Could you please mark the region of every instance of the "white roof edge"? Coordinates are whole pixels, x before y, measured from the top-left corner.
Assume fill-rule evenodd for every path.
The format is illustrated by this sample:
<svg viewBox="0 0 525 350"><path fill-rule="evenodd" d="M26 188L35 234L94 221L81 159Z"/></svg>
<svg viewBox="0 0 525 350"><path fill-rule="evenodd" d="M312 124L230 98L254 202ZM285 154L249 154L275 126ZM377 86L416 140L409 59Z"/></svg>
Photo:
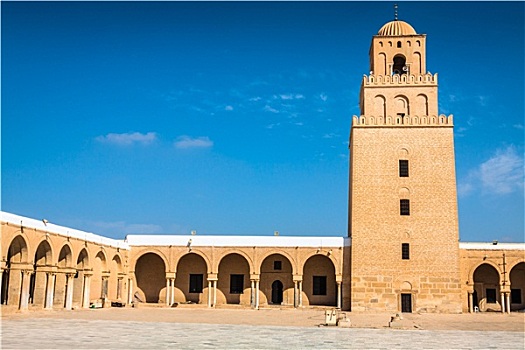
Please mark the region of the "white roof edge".
<svg viewBox="0 0 525 350"><path fill-rule="evenodd" d="M498 242L495 244L492 242L459 242L459 248L469 250L525 250L525 243L502 243Z"/></svg>
<svg viewBox="0 0 525 350"><path fill-rule="evenodd" d="M241 247L326 247L338 248L345 246L345 237L305 236L250 236L216 235L126 235L126 242L131 246L192 246Z"/></svg>
<svg viewBox="0 0 525 350"><path fill-rule="evenodd" d="M118 240L109 238L92 233L79 230L46 222L45 224L43 220L38 220L6 212L0 211L0 221L12 224L40 230L46 232L58 234L68 237L74 238L108 246L118 248L129 250L130 248L128 244L123 240Z"/></svg>

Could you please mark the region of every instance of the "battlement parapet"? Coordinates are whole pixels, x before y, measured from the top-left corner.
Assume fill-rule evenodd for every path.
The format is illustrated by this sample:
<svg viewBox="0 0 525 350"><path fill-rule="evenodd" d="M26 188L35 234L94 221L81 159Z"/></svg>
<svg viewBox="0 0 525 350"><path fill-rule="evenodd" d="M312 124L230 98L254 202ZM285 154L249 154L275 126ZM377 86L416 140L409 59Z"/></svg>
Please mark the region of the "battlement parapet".
<svg viewBox="0 0 525 350"><path fill-rule="evenodd" d="M363 86L373 86L396 85L437 85L438 81L437 73L434 74L428 73L427 74L419 75L405 74L401 75L397 74L391 75L363 75Z"/></svg>
<svg viewBox="0 0 525 350"><path fill-rule="evenodd" d="M453 115L446 116L442 114L438 116L435 115L431 116L406 116L402 117L400 116L387 116L386 118L382 116L377 117L375 116L353 116L352 121L352 127L375 127L379 126L406 127L426 127L430 126L435 127L453 127Z"/></svg>

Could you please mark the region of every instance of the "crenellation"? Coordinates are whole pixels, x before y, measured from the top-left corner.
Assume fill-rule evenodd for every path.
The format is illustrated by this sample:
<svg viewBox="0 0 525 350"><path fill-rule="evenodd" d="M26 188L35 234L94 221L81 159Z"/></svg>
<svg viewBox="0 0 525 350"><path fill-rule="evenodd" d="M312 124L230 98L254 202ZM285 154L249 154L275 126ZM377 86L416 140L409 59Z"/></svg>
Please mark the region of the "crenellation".
<svg viewBox="0 0 525 350"><path fill-rule="evenodd" d="M433 86L438 84L438 74L425 73L427 74L405 74L401 75L397 74L391 75L363 75L363 85L371 87L376 86L384 87L388 85L389 86L401 86L417 84L419 86L424 85L429 86Z"/></svg>
<svg viewBox="0 0 525 350"><path fill-rule="evenodd" d="M378 126L401 127L426 127L430 126L439 127L453 127L453 115L426 116L410 115L401 117L389 116L385 117L379 116L367 115L355 116L352 117L352 127L371 127Z"/></svg>

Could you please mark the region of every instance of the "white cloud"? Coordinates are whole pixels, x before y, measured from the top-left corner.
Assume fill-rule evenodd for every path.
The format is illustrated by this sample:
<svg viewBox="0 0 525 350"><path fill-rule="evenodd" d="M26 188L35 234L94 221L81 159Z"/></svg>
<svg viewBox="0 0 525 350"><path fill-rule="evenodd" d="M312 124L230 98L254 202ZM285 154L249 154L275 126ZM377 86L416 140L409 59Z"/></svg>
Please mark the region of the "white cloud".
<svg viewBox="0 0 525 350"><path fill-rule="evenodd" d="M119 134L115 133L110 133L104 136L103 135L96 137L96 141L104 143L108 143L120 145L142 144L144 145L149 144L157 140L157 134L154 132L149 132L144 134L137 132L132 133L123 133Z"/></svg>
<svg viewBox="0 0 525 350"><path fill-rule="evenodd" d="M258 101L262 100L262 98L258 96L256 97L250 98L249 101L257 102Z"/></svg>
<svg viewBox="0 0 525 350"><path fill-rule="evenodd" d="M524 128L525 127L521 124L514 124L513 127L517 129L523 130Z"/></svg>
<svg viewBox="0 0 525 350"><path fill-rule="evenodd" d="M523 168L523 157L518 155L514 147L512 146L503 151L498 151L495 156L483 163L481 165L479 169L480 173L480 178L484 189L491 193L500 194L507 194L519 189L523 190L523 181L524 177Z"/></svg>
<svg viewBox="0 0 525 350"><path fill-rule="evenodd" d="M227 105L224 109L227 111L232 111L233 110L233 106L229 105Z"/></svg>
<svg viewBox="0 0 525 350"><path fill-rule="evenodd" d="M325 93L321 93L320 96L319 96L322 101L326 102L328 98L328 97Z"/></svg>
<svg viewBox="0 0 525 350"><path fill-rule="evenodd" d="M281 94L277 96L278 95L273 95L274 100L275 99L279 98L282 100L290 100L299 99L303 99L305 98L304 95L296 93L290 93L288 94Z"/></svg>
<svg viewBox="0 0 525 350"><path fill-rule="evenodd" d="M174 143L175 148L181 149L200 148L211 148L213 145L213 141L210 140L209 137L201 137L193 138L189 136L184 135L177 138L177 139Z"/></svg>
<svg viewBox="0 0 525 350"><path fill-rule="evenodd" d="M327 139L331 139L335 137L339 137L339 135L334 133L327 133L329 134L325 134L324 133L323 138Z"/></svg>
<svg viewBox="0 0 525 350"><path fill-rule="evenodd" d="M276 109L268 105L265 105L264 110L265 111L274 113L278 113L280 112Z"/></svg>
<svg viewBox="0 0 525 350"><path fill-rule="evenodd" d="M523 191L524 185L524 161L523 156L518 154L514 146L510 146L503 150L499 150L491 158L484 162L477 168L470 171L466 178L458 182L458 196L463 197L468 195L479 189L485 194L505 195L517 191Z"/></svg>

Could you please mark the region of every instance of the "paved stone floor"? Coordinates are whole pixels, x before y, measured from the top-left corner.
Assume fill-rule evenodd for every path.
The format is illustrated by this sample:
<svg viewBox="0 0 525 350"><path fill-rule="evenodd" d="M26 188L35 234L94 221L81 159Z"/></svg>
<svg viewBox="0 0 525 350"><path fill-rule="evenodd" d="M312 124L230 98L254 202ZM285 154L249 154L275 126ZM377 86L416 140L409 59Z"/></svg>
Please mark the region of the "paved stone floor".
<svg viewBox="0 0 525 350"><path fill-rule="evenodd" d="M40 318L24 318L20 319L2 319L2 349L161 349L165 348L180 349L299 349L311 348L316 349L525 349L524 336L523 332L491 331L421 330L370 329L324 327L308 327L219 324L157 322Z"/></svg>

